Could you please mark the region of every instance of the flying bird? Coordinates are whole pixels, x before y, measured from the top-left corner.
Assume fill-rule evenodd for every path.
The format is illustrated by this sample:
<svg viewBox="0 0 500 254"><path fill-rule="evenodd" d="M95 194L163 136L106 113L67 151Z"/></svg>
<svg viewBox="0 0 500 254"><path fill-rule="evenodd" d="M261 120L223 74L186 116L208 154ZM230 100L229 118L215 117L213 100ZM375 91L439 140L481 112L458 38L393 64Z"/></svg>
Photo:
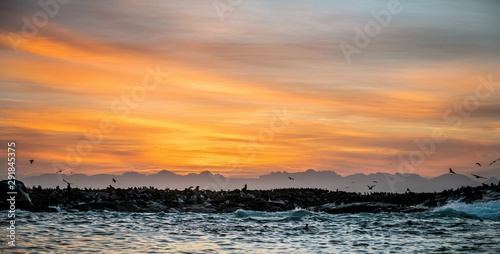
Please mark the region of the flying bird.
<svg viewBox="0 0 500 254"><path fill-rule="evenodd" d="M486 179L488 178L478 175L474 174L470 174L475 177L477 178L475 179L480 179L481 178Z"/></svg>
<svg viewBox="0 0 500 254"><path fill-rule="evenodd" d="M115 184L116 183L116 179L114 178L112 178L112 180Z"/></svg>
<svg viewBox="0 0 500 254"><path fill-rule="evenodd" d="M60 173L65 170L63 169L59 170L55 173L58 174L56 173Z"/></svg>
<svg viewBox="0 0 500 254"><path fill-rule="evenodd" d="M290 179L288 180L293 180L295 179L291 177L287 177Z"/></svg>
<svg viewBox="0 0 500 254"><path fill-rule="evenodd" d="M475 164L481 167L481 164L479 163L477 163Z"/></svg>
<svg viewBox="0 0 500 254"><path fill-rule="evenodd" d="M30 164L33 164L34 160L29 160Z"/></svg>
<svg viewBox="0 0 500 254"><path fill-rule="evenodd" d="M370 190L374 189L372 188L376 186L377 185L373 185L371 186L367 185L367 186L369 189Z"/></svg>
<svg viewBox="0 0 500 254"><path fill-rule="evenodd" d="M491 165L500 160L500 158L498 159L497 159L490 163L489 165Z"/></svg>
<svg viewBox="0 0 500 254"><path fill-rule="evenodd" d="M74 184L67 181L64 179L62 180L66 183L67 183L68 186L67 187L68 189L71 188L71 184Z"/></svg>
<svg viewBox="0 0 500 254"><path fill-rule="evenodd" d="M454 174L456 174L450 167L449 169L449 173Z"/></svg>
<svg viewBox="0 0 500 254"><path fill-rule="evenodd" d="M379 183L377 181L373 181L373 183Z"/></svg>

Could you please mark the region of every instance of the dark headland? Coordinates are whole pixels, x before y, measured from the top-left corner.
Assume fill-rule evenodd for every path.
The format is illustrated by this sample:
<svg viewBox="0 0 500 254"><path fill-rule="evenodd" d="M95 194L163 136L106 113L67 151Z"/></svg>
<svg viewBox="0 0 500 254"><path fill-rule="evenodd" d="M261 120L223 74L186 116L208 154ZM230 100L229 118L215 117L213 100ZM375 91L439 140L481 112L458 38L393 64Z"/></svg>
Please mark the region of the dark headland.
<svg viewBox="0 0 500 254"><path fill-rule="evenodd" d="M425 193L387 193L383 192L361 193L305 188L297 188L266 190L248 190L240 189L224 191L199 190L199 188L179 190L161 189L150 187L120 189L111 186L105 189L71 188L46 188L38 187L28 188L20 181L16 181L16 208L36 212L50 212L65 211L69 212L88 211L155 212L172 212L230 213L239 209L271 212L292 210L298 208L327 213L353 213L368 212L372 213L387 212L419 212L438 206L443 205L452 200L460 200L464 202L488 201L500 199L500 183L473 187L464 187L437 192ZM9 210L8 195L8 184L6 180L0 182L0 209Z"/></svg>

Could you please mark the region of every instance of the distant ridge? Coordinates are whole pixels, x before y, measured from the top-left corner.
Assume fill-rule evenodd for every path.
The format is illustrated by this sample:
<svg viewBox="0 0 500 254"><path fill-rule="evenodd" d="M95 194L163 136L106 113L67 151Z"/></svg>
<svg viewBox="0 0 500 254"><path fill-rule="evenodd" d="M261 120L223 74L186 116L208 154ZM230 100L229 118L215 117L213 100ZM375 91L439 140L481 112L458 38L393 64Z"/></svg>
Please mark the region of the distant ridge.
<svg viewBox="0 0 500 254"><path fill-rule="evenodd" d="M488 184L493 183L497 184L498 180L494 178L479 182L465 175L459 174L444 174L434 178L424 178L417 174L400 174L378 173L365 175L361 173L344 176L339 175L333 171L317 171L310 169L303 172L294 173L282 172L274 172L255 178L227 178L221 175L205 171L198 174L179 175L169 171L165 170L149 175L136 172L126 172L121 175L103 174L92 175L78 174L67 175L63 174L44 174L21 179L28 187L39 186L53 188L57 186L63 188L67 185L61 180L64 179L72 183L74 187L86 188L106 188L110 185L117 188L140 187L153 187L163 189L182 189L199 186L200 189L223 190L241 189L246 183L249 189L303 188L316 188L354 192L369 192L367 185L376 185L371 191L376 192L405 192L409 190L413 192L431 192L467 186L475 187L484 183ZM116 178L116 183L111 180Z"/></svg>

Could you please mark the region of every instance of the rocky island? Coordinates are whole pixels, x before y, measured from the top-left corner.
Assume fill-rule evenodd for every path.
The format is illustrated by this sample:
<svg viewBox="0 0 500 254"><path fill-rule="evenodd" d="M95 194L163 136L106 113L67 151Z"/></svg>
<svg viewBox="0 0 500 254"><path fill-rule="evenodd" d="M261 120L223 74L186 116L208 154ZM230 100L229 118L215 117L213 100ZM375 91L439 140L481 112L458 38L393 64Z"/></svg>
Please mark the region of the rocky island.
<svg viewBox="0 0 500 254"><path fill-rule="evenodd" d="M262 190L248 190L246 188L224 191L201 190L197 187L180 190L161 189L146 187L121 189L110 186L105 189L73 188L69 185L65 188L46 188L38 187L28 188L20 181L16 181L15 189L16 195L16 209L20 209L35 212L69 212L92 211L147 212L167 212L171 213L186 212L215 213L230 213L239 209L272 212L293 210L299 208L319 212L334 213L356 213L367 212L371 213L390 212L420 212L438 206L443 205L452 200L459 200L466 202L500 200L500 184L493 184L476 187L464 187L437 192L425 193L414 193L409 191L405 193L390 193L382 192L362 193L306 188L297 188ZM9 209L8 197L9 183L5 180L0 182L0 207L3 211Z"/></svg>

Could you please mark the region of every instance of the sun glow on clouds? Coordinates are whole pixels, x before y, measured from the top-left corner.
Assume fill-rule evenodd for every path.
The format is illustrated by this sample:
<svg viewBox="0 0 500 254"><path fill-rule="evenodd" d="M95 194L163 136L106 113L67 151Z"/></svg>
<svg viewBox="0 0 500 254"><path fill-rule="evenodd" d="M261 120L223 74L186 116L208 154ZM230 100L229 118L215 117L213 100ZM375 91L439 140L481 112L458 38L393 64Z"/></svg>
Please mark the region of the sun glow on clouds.
<svg viewBox="0 0 500 254"><path fill-rule="evenodd" d="M0 37L0 82L0 131L3 141L14 140L19 144L22 174L52 173L52 163L64 163L80 141L99 138L94 132L103 119L112 122L113 130L102 135L102 140L71 169L77 173L117 173L129 171L154 172L164 169L180 173L199 172L208 170L230 176L256 176L279 170L294 172L311 168L349 173L397 172L398 156L416 150L415 140L429 138L436 127L445 130L448 138L414 173L435 176L446 172L444 165L454 165L463 172L478 172L473 163L500 157L499 92L495 93L466 118L458 129L443 119L444 112L475 92L479 75L485 76L498 70L500 49L493 44L500 36L489 34L496 26L485 22L482 30L461 30L445 19L459 19L455 14L443 9L439 19L452 32L436 37L436 28L408 14L436 12L432 5L406 5L407 14L399 14L397 23L391 24L361 53L353 56L353 63L347 64L338 46L338 42L353 40L353 29L371 20L370 9L354 8L349 3L313 1L311 5L295 2L285 10L274 4L262 2L244 3L222 23L210 3L205 6L186 3L123 2L117 6L120 12L108 11L98 3L69 3L27 43L20 44L18 53L13 52L9 38L4 35ZM159 86L148 91L143 100L131 102L126 115L112 103L128 98L148 73L146 67L157 68L163 73ZM13 9L9 17L20 17L0 27L2 33L12 32L22 37L22 17L38 12L37 5L27 4L22 8ZM293 117L284 128L270 132L276 113L283 110ZM498 18L486 9L475 9L480 12L498 23ZM28 158L36 158L36 165L27 167ZM467 6L459 6L456 11L467 12ZM415 32L418 36L405 32L405 27ZM485 21L478 13L477 23ZM493 169L483 173L494 176ZM489 35L476 40L478 34Z"/></svg>

